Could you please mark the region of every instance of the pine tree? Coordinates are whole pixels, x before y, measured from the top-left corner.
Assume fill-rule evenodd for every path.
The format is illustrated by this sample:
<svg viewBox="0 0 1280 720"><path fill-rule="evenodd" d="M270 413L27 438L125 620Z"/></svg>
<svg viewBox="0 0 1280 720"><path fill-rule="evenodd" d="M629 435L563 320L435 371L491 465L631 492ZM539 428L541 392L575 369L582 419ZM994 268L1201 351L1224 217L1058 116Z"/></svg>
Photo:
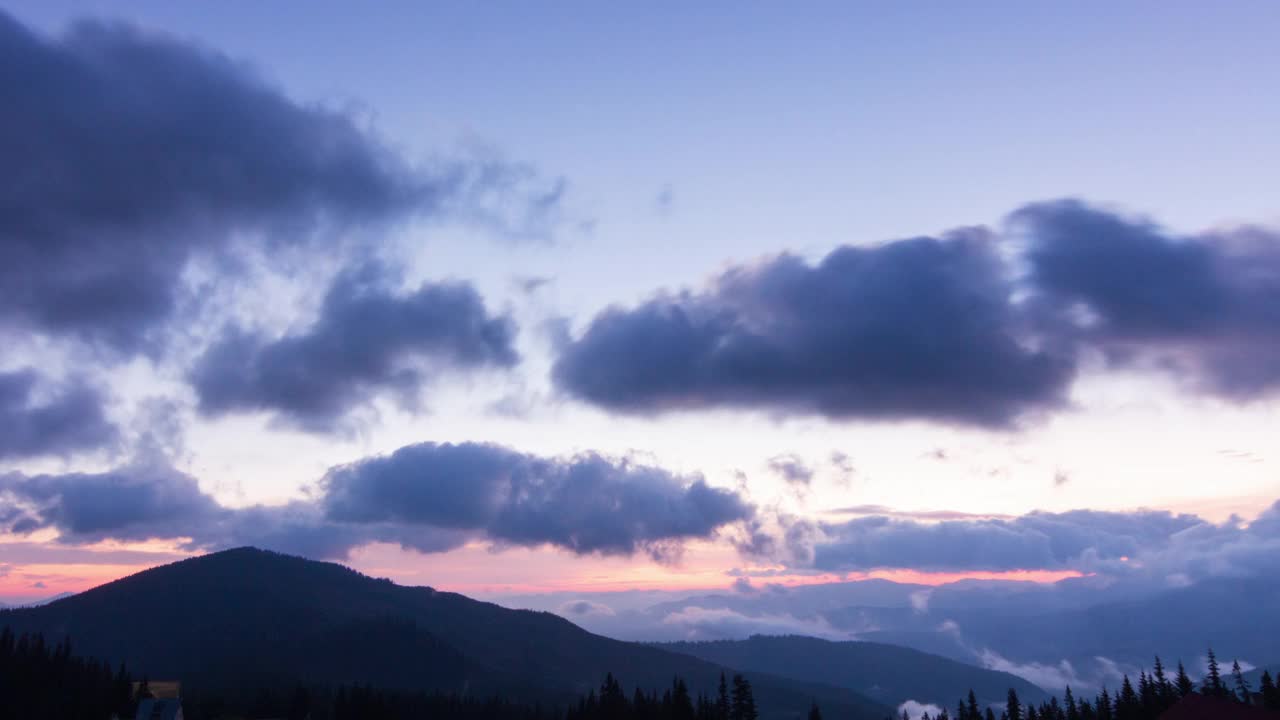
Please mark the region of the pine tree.
<svg viewBox="0 0 1280 720"><path fill-rule="evenodd" d="M1158 695L1158 686L1153 677L1149 677L1144 671L1140 671L1140 678L1138 694L1140 700L1143 717L1155 717L1158 713L1159 698Z"/></svg>
<svg viewBox="0 0 1280 720"><path fill-rule="evenodd" d="M1068 685L1065 690L1066 720L1081 720L1080 712L1071 689Z"/></svg>
<svg viewBox="0 0 1280 720"><path fill-rule="evenodd" d="M1152 679L1154 683L1157 700L1157 715L1169 707L1174 703L1175 690L1168 678L1160 657L1155 655Z"/></svg>
<svg viewBox="0 0 1280 720"><path fill-rule="evenodd" d="M1121 690L1117 697L1114 708L1115 716L1118 720L1139 720L1142 714L1142 705L1127 675L1124 675Z"/></svg>
<svg viewBox="0 0 1280 720"><path fill-rule="evenodd" d="M730 720L730 701L724 672L722 671L720 675L716 705L716 716L717 720Z"/></svg>
<svg viewBox="0 0 1280 720"><path fill-rule="evenodd" d="M1210 647L1207 658L1208 666L1208 672L1202 686L1202 691L1206 696L1224 698L1228 695L1227 689L1221 678L1220 669L1213 650Z"/></svg>
<svg viewBox="0 0 1280 720"><path fill-rule="evenodd" d="M1022 708L1016 690L1010 688L1008 692L1005 712L1009 720L1023 720L1023 715Z"/></svg>
<svg viewBox="0 0 1280 720"><path fill-rule="evenodd" d="M982 720L982 715L974 691L970 689L967 700L968 702L967 715L964 720Z"/></svg>
<svg viewBox="0 0 1280 720"><path fill-rule="evenodd" d="M694 706L686 684L683 679L678 677L673 680L671 695L671 700L669 717L673 720L695 720Z"/></svg>
<svg viewBox="0 0 1280 720"><path fill-rule="evenodd" d="M818 705L815 700L811 705L811 707L808 713L808 720L822 720L822 715Z"/></svg>
<svg viewBox="0 0 1280 720"><path fill-rule="evenodd" d="M1235 694L1240 702L1247 704L1251 704L1251 689L1247 681L1244 677L1240 666L1238 660L1233 660L1232 673Z"/></svg>
<svg viewBox="0 0 1280 720"><path fill-rule="evenodd" d="M1179 697L1185 697L1195 692L1194 684L1186 672L1182 662L1179 659L1178 666L1178 671L1175 684L1177 692Z"/></svg>
<svg viewBox="0 0 1280 720"><path fill-rule="evenodd" d="M1111 699L1106 688L1104 687L1097 699L1097 706L1096 713L1098 720L1114 720L1113 709Z"/></svg>
<svg viewBox="0 0 1280 720"><path fill-rule="evenodd" d="M750 684L742 675L735 674L733 678L733 690L731 708L731 720L758 720L758 713Z"/></svg>
<svg viewBox="0 0 1280 720"><path fill-rule="evenodd" d="M1268 670L1264 670L1261 679L1261 691L1264 709L1274 711L1280 711L1280 688L1278 688Z"/></svg>

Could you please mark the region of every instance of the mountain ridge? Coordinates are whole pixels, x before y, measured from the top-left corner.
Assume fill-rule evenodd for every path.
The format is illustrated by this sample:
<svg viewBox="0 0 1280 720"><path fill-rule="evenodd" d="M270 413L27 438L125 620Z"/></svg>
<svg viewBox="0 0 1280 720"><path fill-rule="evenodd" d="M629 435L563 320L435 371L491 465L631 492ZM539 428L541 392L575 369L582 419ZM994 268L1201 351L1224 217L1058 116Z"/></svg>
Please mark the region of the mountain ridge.
<svg viewBox="0 0 1280 720"><path fill-rule="evenodd" d="M1009 688L1016 689L1023 701L1038 702L1049 698L1043 689L1016 675L982 668L905 647L859 640L835 641L800 635L754 635L745 640L662 643L656 645L716 663L789 677L805 677L819 682L841 686L895 706L910 700L947 707L973 689L981 702L992 704L1003 701Z"/></svg>
<svg viewBox="0 0 1280 720"><path fill-rule="evenodd" d="M552 613L508 608L427 587L407 587L362 575L351 568L251 548L237 548L159 566L40 607L0 610L0 624L50 637L70 637L78 653L111 659L152 677L176 677L193 687L247 686L291 682L367 682L391 689L452 691L483 695L496 692L537 701L566 702L597 687L607 671L630 687L667 688L673 676L684 677L693 691L711 693L724 667L694 657L595 635ZM832 717L879 720L893 709L850 690L749 672L764 717L800 717L816 699Z"/></svg>

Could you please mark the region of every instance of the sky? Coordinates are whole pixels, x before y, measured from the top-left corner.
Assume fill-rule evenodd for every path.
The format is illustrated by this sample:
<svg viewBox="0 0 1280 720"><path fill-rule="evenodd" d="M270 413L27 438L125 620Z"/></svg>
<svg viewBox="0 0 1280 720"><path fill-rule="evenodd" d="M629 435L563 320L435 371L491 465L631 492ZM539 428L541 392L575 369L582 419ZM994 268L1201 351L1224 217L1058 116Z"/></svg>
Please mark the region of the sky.
<svg viewBox="0 0 1280 720"><path fill-rule="evenodd" d="M0 83L13 105L0 118L0 348L0 601L14 603L77 590L194 553L248 544L348 563L367 573L476 594L728 587L743 575L801 584L873 576L936 583L973 576L1035 579L1138 573L1165 585L1257 570L1280 544L1275 428L1280 427L1280 217L1272 194L1280 169L1273 3L1095 3L1031 7L1024 4L654 4L647 6L387 3L358 16L341 3L105 3L7 3L0 15Z"/></svg>

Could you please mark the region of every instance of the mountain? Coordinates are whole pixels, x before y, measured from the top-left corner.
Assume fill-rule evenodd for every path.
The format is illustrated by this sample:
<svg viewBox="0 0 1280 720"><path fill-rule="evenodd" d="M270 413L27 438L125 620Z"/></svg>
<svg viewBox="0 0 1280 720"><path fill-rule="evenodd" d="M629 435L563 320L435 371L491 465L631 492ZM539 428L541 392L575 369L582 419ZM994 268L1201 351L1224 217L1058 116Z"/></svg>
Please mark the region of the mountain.
<svg viewBox="0 0 1280 720"><path fill-rule="evenodd" d="M1220 658L1256 665L1276 659L1275 638L1280 636L1280 575L1262 574L1256 576L1207 578L1193 584L1173 587L1140 579L1073 578L1050 584L1008 581L965 580L938 587L864 581L789 588L762 586L743 592L668 597L647 606L637 603L614 609L608 596L579 595L585 611L578 615L575 603L559 598L559 611L593 631L622 639L658 642L697 640L740 640L755 635L807 635L833 640L857 640L902 646L965 663L1015 674L1046 690L1060 693L1065 686L1096 693L1104 684L1114 689L1123 673L1136 678L1142 669L1150 670L1156 654L1171 668L1181 659L1192 674L1200 673L1207 648L1212 647Z"/></svg>
<svg viewBox="0 0 1280 720"><path fill-rule="evenodd" d="M500 692L515 699L563 702L598 687L605 673L612 672L629 687L666 688L677 674L688 682L692 691L712 694L723 668L710 662L659 648L598 637L551 613L514 610L425 587L406 587L362 575L346 567L242 547L152 569L40 607L0 610L0 623L20 632L40 631L51 639L69 635L78 654L124 661L134 673L157 679L181 679L186 689L243 689L294 683L369 683L388 689L454 691L478 695ZM831 717L878 719L891 715L892 709L848 689L749 672L764 717L799 717L815 699Z"/></svg>
<svg viewBox="0 0 1280 720"><path fill-rule="evenodd" d="M1014 688L1024 701L1038 702L1049 699L1044 690L1017 676L980 668L908 648L878 643L855 641L836 642L801 636L754 636L746 640L668 643L658 646L716 663L741 669L815 681L848 688L882 702L896 706L909 700L949 707L972 689L984 705L1003 702L1009 688Z"/></svg>

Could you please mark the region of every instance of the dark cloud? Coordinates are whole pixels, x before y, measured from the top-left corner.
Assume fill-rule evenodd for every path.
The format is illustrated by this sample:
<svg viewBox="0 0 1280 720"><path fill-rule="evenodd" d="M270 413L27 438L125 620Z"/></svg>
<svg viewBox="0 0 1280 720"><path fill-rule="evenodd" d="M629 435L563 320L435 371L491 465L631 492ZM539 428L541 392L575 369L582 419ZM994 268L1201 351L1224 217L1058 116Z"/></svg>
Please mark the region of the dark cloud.
<svg viewBox="0 0 1280 720"><path fill-rule="evenodd" d="M69 383L60 387L42 388L39 375L32 369L0 373L0 459L12 459L48 455L64 455L79 451L100 449L113 443L120 437L117 428L105 418L103 397L95 390L81 383Z"/></svg>
<svg viewBox="0 0 1280 720"><path fill-rule="evenodd" d="M152 539L184 539L187 550L220 549L251 544L312 557L343 558L354 548L375 541L399 543L405 547L431 552L457 547L468 538L464 534L420 528L389 527L376 524L357 526L329 522L313 502L296 501L280 506L224 507L201 489L193 477L162 464L139 464L101 473L26 476L18 472L0 476L0 517L13 516L5 531L22 535L46 528L58 530L60 542L68 544L90 543L106 539L137 541Z"/></svg>
<svg viewBox="0 0 1280 720"><path fill-rule="evenodd" d="M509 315L491 315L472 285L461 283L427 284L410 294L398 296L386 288L379 271L367 270L342 275L328 291L316 322L303 333L273 339L231 328L200 357L190 375L203 414L213 416L235 411L269 410L288 423L309 430L332 430L351 409L364 405L378 392L394 392L407 406L413 406L423 388L441 371L512 367L519 359L514 346L516 327Z"/></svg>
<svg viewBox="0 0 1280 720"><path fill-rule="evenodd" d="M611 308L596 316L581 335L563 348L553 370L558 387L580 398L612 410L634 413L730 406L781 412L817 413L832 418L925 418L990 426L1005 426L1024 413L1061 406L1074 370L1073 359L1050 344L1037 341L1012 298L1015 289L988 233L971 229L936 238L922 237L870 247L842 246L813 267L794 255L783 255L752 267L738 267L721 274L707 292L660 296L632 309Z"/></svg>
<svg viewBox="0 0 1280 720"><path fill-rule="evenodd" d="M811 482L815 471L805 463L799 456L792 454L776 456L768 460L768 465L771 471L790 484L802 486L808 486Z"/></svg>
<svg viewBox="0 0 1280 720"><path fill-rule="evenodd" d="M429 167L411 166L345 113L293 101L242 64L210 50L120 24L80 22L58 38L41 37L0 12L0 92L6 100L0 119L0 153L6 168L0 179L0 321L26 329L82 338L128 352L153 348L156 328L173 315L188 260L200 254L224 251L237 239L252 239L272 248L314 239L318 229L363 228L412 215L444 213L493 223L517 212L543 216L559 201L564 185L518 200L532 170L496 161L441 162Z"/></svg>
<svg viewBox="0 0 1280 720"><path fill-rule="evenodd" d="M1236 399L1245 399L1280 388L1280 234L1251 227L1184 237L1175 235L1144 219L1125 217L1072 200L1026 206L1011 216L1011 226L1025 239L1031 286L1040 305L1080 341L1104 350L1112 361L1122 363L1145 362L1168 369L1202 389Z"/></svg>
<svg viewBox="0 0 1280 720"><path fill-rule="evenodd" d="M1195 516L1158 511L1110 512L1080 510L1061 513L1036 512L1012 518L959 519L930 522L882 514L814 528L810 539L814 568L830 571L849 571L899 567L930 571L1045 569L1122 574L1148 573L1163 579L1177 575L1194 577L1270 572L1280 568L1280 501L1249 525L1233 520L1219 525Z"/></svg>
<svg viewBox="0 0 1280 720"><path fill-rule="evenodd" d="M586 600L568 601L559 607L559 614L564 615L577 617L594 616L611 616L615 615L615 611L607 605Z"/></svg>
<svg viewBox="0 0 1280 720"><path fill-rule="evenodd" d="M701 478L685 479L657 468L587 453L567 459L545 459L486 444L423 444L405 447L388 456L369 459L332 470L323 481L325 510L331 519L349 522L396 522L404 525L476 529L494 541L520 545L552 544L577 553L630 554L642 549L658 558L671 549L665 542L710 536L721 526L751 518L755 509L736 493L708 486Z"/></svg>
<svg viewBox="0 0 1280 720"><path fill-rule="evenodd" d="M142 540L158 537L173 538L191 535L222 510L218 503L202 491L194 478L165 466L134 466L101 473L78 473L27 476L16 472L0 476L0 506L24 510L29 523L9 530L16 532L27 532L46 527L56 528L67 540L88 542L110 538L124 540Z"/></svg>
<svg viewBox="0 0 1280 720"><path fill-rule="evenodd" d="M331 470L322 480L317 497L276 506L225 507L201 489L194 478L164 465L133 465L108 472L55 475L0 474L0 532L22 535L48 528L58 531L60 543L75 544L104 540L187 539L187 549L212 549L252 545L321 558L344 558L353 549L372 542L385 542L424 552L446 551L478 538L498 545L555 546L580 554L630 555L641 550L660 560L670 559L687 539L710 537L723 526L750 519L755 509L737 493L709 487L701 478L681 478L660 469L587 454L564 460L540 458L493 445L468 444L454 445L421 444Z"/></svg>
<svg viewBox="0 0 1280 720"><path fill-rule="evenodd" d="M1061 408L1082 356L1097 353L1113 364L1172 372L1189 387L1235 400L1252 400L1280 389L1280 234L1252 227L1180 237L1148 222L1069 200L1023 206L1009 217L1007 236L974 229L865 247L842 246L813 266L787 253L753 266L738 266L718 276L707 290L660 294L634 308L610 307L596 316L577 337L562 342L552 375L560 390L611 411L640 414L727 407L758 409L774 414L818 414L829 418L916 419L999 427L1036 412Z"/></svg>

